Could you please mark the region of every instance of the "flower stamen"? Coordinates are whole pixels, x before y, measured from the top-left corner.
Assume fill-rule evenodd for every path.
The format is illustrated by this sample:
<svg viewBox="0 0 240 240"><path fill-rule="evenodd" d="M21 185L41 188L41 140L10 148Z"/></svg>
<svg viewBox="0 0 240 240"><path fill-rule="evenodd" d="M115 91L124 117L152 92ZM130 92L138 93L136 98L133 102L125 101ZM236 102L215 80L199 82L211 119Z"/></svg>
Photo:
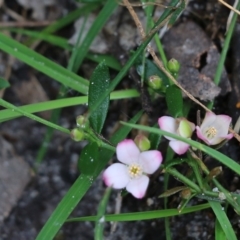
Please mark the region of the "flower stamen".
<svg viewBox="0 0 240 240"><path fill-rule="evenodd" d="M217 133L217 129L214 127L210 127L206 130L206 134L207 138L210 138L211 139L215 137Z"/></svg>
<svg viewBox="0 0 240 240"><path fill-rule="evenodd" d="M132 178L136 178L142 175L143 171L141 166L138 164L135 163L128 166L128 172L130 177Z"/></svg>

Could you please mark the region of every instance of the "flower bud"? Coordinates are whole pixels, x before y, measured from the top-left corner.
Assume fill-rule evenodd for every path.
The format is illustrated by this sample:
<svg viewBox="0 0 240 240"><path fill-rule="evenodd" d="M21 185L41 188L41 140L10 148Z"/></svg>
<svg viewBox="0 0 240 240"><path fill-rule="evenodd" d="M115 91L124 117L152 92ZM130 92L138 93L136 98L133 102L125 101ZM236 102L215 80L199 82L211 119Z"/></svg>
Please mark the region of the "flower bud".
<svg viewBox="0 0 240 240"><path fill-rule="evenodd" d="M179 131L179 135L186 138L190 138L192 135L192 133L193 131L189 121L188 121L185 119L183 119L182 121L181 119L178 130Z"/></svg>
<svg viewBox="0 0 240 240"><path fill-rule="evenodd" d="M76 119L77 126L81 128L88 128L89 126L89 121L85 116L81 115L79 115Z"/></svg>
<svg viewBox="0 0 240 240"><path fill-rule="evenodd" d="M84 140L84 133L81 129L75 128L73 130L72 129L70 134L72 139L77 142L83 140Z"/></svg>
<svg viewBox="0 0 240 240"><path fill-rule="evenodd" d="M155 75L153 75L148 78L148 83L149 87L150 87L155 90L157 90L161 88L162 86L162 80L159 76Z"/></svg>
<svg viewBox="0 0 240 240"><path fill-rule="evenodd" d="M146 151L150 149L150 142L148 138L142 134L139 134L135 137L134 141L137 146L140 150L141 151Z"/></svg>
<svg viewBox="0 0 240 240"><path fill-rule="evenodd" d="M177 74L179 72L180 68L180 63L175 59L173 58L169 60L167 66L170 72L174 74Z"/></svg>

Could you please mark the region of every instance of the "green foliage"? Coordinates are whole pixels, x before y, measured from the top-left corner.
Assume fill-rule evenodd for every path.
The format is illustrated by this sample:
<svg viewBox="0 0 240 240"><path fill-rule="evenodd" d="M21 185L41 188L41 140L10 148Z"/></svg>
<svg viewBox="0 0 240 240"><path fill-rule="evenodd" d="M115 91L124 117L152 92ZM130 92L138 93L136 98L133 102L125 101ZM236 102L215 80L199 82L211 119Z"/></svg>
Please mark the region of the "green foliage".
<svg viewBox="0 0 240 240"><path fill-rule="evenodd" d="M80 175L65 195L44 226L38 235L36 239L37 240L50 239L54 238L54 237L66 220L78 203L86 193L92 184L103 169L109 160L113 155L114 151L106 149L102 149L99 155L99 159L97 161L99 162L98 166L96 170L92 176L83 174ZM110 140L111 143L115 145L120 141L124 139L130 131L132 129L128 126L124 126L115 133ZM142 113L140 112L134 116L129 122L135 123L140 117Z"/></svg>
<svg viewBox="0 0 240 240"><path fill-rule="evenodd" d="M99 147L96 142L90 142L82 149L79 160L79 169L82 174L93 176L99 164Z"/></svg>
<svg viewBox="0 0 240 240"><path fill-rule="evenodd" d="M101 62L94 71L90 79L89 93L88 104L91 114L89 119L91 126L96 133L100 133L101 131L107 115L109 104L110 99L109 94L108 95L106 94L106 98L102 101L98 108L93 111L95 104L97 104L102 94L107 93L109 93L110 77L108 68L105 63L105 61Z"/></svg>
<svg viewBox="0 0 240 240"><path fill-rule="evenodd" d="M116 214L108 215L105 216L105 221L115 221L119 222L124 221L137 221L144 220L157 219L175 216L178 216L189 213L206 209L210 207L208 203L207 204L203 204L189 207L186 207L181 213L176 209L158 210L141 212L129 213ZM67 222L89 221L96 221L96 216L88 216L86 217L82 217L69 219Z"/></svg>
<svg viewBox="0 0 240 240"><path fill-rule="evenodd" d="M88 90L88 82L71 71L70 71L48 59L20 43L0 33L0 49L9 54L13 56L31 66L41 72L42 72L52 78L66 86L67 86L75 90L81 92L79 93L87 94Z"/></svg>
<svg viewBox="0 0 240 240"><path fill-rule="evenodd" d="M10 83L4 79L2 78L0 78L0 90L3 89L8 88L6 87L10 87Z"/></svg>
<svg viewBox="0 0 240 240"><path fill-rule="evenodd" d="M57 130L69 134L70 130L59 126L57 122L60 115L60 109L56 117L48 121L32 114L37 112L82 104L88 104L90 129L74 128L77 130L75 140L82 140L82 134L89 142L80 152L79 163L80 175L63 198L37 237L37 240L53 239L64 223L72 221L95 221L95 239L103 239L104 221L135 221L151 219L165 218L166 233L167 239L171 239L169 217L176 216L205 209L211 207L216 216L215 239L237 239L233 229L225 211L218 201L228 204L234 209L236 213L240 214L240 196L236 193L231 193L217 181L216 169L210 171L199 157L191 150L182 158L174 156L174 152L168 147L167 155L160 169L164 171L164 192L159 196L164 198L164 204L165 210L109 215L105 215L107 205L111 190L107 190L98 208L97 216L85 217L67 220L72 211L81 200L104 168L115 152L115 145L125 138L133 128L150 132L149 138L151 143L151 149L158 149L163 136L167 136L184 142L212 157L226 167L232 170L235 174L240 175L240 165L217 150L195 141L188 139L189 135L184 138L158 129L157 125L149 127L133 124L126 124L119 130L109 140L105 140L100 134L104 126L109 109L109 99L118 99L140 97L136 89L114 91L117 86L127 74L131 67L136 66L142 81L146 81L149 77L155 75L161 80L155 86L155 92L160 93L166 100L168 113L174 117L187 117L192 104L183 100L181 90L170 82L166 75L150 60L146 58L145 50L150 41L154 37L165 68L167 61L161 42L156 33L159 24L166 23L170 25L174 24L185 7L185 1L172 0L158 20L154 23L152 17L154 6L146 6L145 11L147 18L147 37L131 56L123 67L115 58L106 54L102 55L89 53L89 47L101 29L117 7L117 2L112 0L78 0L86 5L70 13L43 30L38 32L24 29L11 29L11 31L31 37L22 44L0 33L0 49L48 76L62 85L61 89L66 94L69 87L86 96L70 98L65 95L64 99L60 99L17 107L0 98L0 105L7 109L0 111L0 122L8 121L17 117L24 116ZM81 16L87 18L88 14L96 10L99 7L99 12L93 24L81 43L74 47L68 44L68 40L53 34L53 33L72 22ZM42 40L73 53L66 69L29 48L37 40ZM217 85L220 78L230 41L237 18L235 13L229 29L214 80ZM76 74L82 63L86 58L99 64L94 71L89 81ZM168 209L166 198L181 191L182 200L178 209ZM208 203L191 207L186 206L191 198L200 196L209 202ZM169 189L168 184L170 174L181 181L183 186ZM177 167L183 164L191 170L187 174L183 174ZM10 86L8 82L0 77L0 90ZM109 67L117 71L114 79L110 82ZM139 112L129 123L137 123L143 112ZM173 65L173 76L179 69L179 65ZM211 191L213 185L219 189L218 193ZM220 200L219 193L227 198ZM185 131L188 126L183 126Z"/></svg>
<svg viewBox="0 0 240 240"><path fill-rule="evenodd" d="M177 117L183 116L183 111L182 113L183 107L183 102L181 90L176 86L174 85L170 85L166 90L166 100L168 108L170 115L176 118Z"/></svg>
<svg viewBox="0 0 240 240"><path fill-rule="evenodd" d="M100 240L104 239L103 236L103 231L105 219L105 213L107 206L108 201L110 196L111 190L111 188L107 188L106 192L105 192L104 196L99 205L98 210L97 219L96 219L94 232L95 240Z"/></svg>

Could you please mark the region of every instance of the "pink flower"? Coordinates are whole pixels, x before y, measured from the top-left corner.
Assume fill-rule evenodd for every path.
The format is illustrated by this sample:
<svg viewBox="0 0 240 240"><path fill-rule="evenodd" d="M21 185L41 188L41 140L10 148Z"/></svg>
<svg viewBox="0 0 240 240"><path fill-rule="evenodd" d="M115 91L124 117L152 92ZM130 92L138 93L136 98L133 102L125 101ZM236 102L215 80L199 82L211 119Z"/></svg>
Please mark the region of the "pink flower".
<svg viewBox="0 0 240 240"><path fill-rule="evenodd" d="M110 166L104 171L103 175L103 179L106 185L111 187L115 189L121 189L126 187L126 190L131 193L134 197L139 198L143 198L146 192L149 182L149 178L146 174L153 174L159 167L162 161L162 155L160 151L154 150L146 151L141 153L136 145L133 140L129 139L125 139L117 145L116 152L118 160L123 163L115 163Z"/></svg>
<svg viewBox="0 0 240 240"><path fill-rule="evenodd" d="M217 115L211 112L207 112L203 121L200 127L198 126L196 127L196 131L198 138L199 138L209 145L214 145L218 144L224 140L227 139L231 139L233 136L233 134L228 134L229 125L230 125L232 118L226 115Z"/></svg>
<svg viewBox="0 0 240 240"><path fill-rule="evenodd" d="M167 116L164 116L160 118L159 117L158 122L159 126L162 130L178 135L182 137L189 138L191 137L192 133L195 129L195 125L184 118L177 118L175 119L171 117ZM170 137L164 136L169 140L170 140L169 146L173 149L174 152L180 155L184 154L188 149L189 148L189 144L183 142L178 140L176 140Z"/></svg>

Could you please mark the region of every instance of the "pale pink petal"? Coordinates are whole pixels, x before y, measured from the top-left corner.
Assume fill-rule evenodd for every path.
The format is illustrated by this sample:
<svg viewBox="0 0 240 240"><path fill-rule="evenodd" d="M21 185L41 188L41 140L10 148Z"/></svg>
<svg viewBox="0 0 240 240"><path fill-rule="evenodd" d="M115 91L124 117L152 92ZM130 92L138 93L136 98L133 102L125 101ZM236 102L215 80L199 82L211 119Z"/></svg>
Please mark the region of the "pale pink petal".
<svg viewBox="0 0 240 240"><path fill-rule="evenodd" d="M196 126L196 133L198 138L202 140L208 144L210 144L209 140L208 140L202 132L202 131L199 126Z"/></svg>
<svg viewBox="0 0 240 240"><path fill-rule="evenodd" d="M230 124L232 119L230 119L232 118L226 115L217 115L216 118L215 123L214 121L214 126L217 130L218 131L217 134L218 136L222 136L227 135L229 127Z"/></svg>
<svg viewBox="0 0 240 240"><path fill-rule="evenodd" d="M142 175L141 177L134 179L131 180L126 187L126 190L132 194L135 198L139 198L139 199L144 197L149 183L149 179L146 175Z"/></svg>
<svg viewBox="0 0 240 240"><path fill-rule="evenodd" d="M168 132L176 134L177 132L177 123L175 119L171 117L167 116L164 116L158 119L158 123L160 128L161 129ZM166 136L164 137L168 138L167 139L172 140L174 139Z"/></svg>
<svg viewBox="0 0 240 240"><path fill-rule="evenodd" d="M116 150L117 157L119 161L128 165L129 165L132 163L137 162L139 157L140 151L136 145L133 140L129 139L125 139L117 145Z"/></svg>
<svg viewBox="0 0 240 240"><path fill-rule="evenodd" d="M174 141L170 141L169 145L173 150L176 153L180 155L185 154L189 147L189 144L185 143L181 141L173 140Z"/></svg>
<svg viewBox="0 0 240 240"><path fill-rule="evenodd" d="M156 150L149 150L151 151L147 151L140 153L139 160L140 165L142 166L143 170L144 173L151 174L155 172L159 167L162 161L162 156L161 152L160 152Z"/></svg>
<svg viewBox="0 0 240 240"><path fill-rule="evenodd" d="M231 133L227 135L214 137L213 139L209 139L208 142L209 140L209 145L214 145L218 144L226 139L231 139L233 137L233 133L232 135Z"/></svg>
<svg viewBox="0 0 240 240"><path fill-rule="evenodd" d="M207 112L203 121L200 128L203 129L207 128L213 124L216 119L216 115L215 114L211 112Z"/></svg>
<svg viewBox="0 0 240 240"><path fill-rule="evenodd" d="M226 134L225 139L229 139L228 140L232 139L234 135L231 133L227 135Z"/></svg>
<svg viewBox="0 0 240 240"><path fill-rule="evenodd" d="M114 163L116 164L113 164L106 169L103 174L103 179L106 185L113 188L117 189L121 189L126 187L130 180L127 170L127 166L123 164L119 163Z"/></svg>

